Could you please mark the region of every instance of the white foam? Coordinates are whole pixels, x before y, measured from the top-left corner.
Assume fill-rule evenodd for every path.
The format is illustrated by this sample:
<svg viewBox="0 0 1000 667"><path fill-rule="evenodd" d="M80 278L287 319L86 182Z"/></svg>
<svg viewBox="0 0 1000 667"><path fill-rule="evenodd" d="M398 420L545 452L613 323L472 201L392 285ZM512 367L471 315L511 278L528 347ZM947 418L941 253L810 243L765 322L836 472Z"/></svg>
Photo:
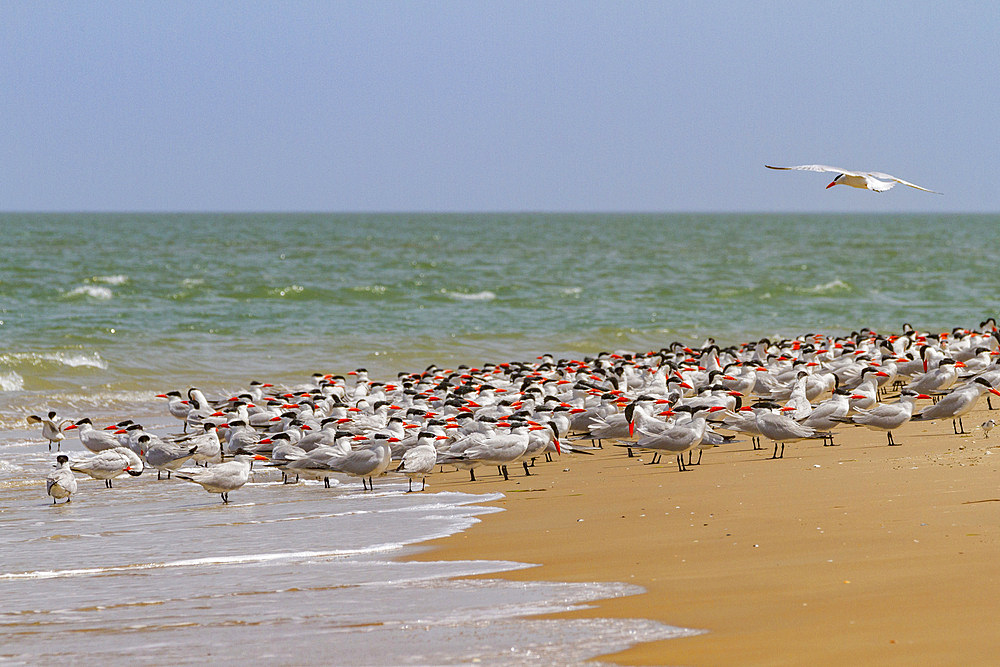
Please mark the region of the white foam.
<svg viewBox="0 0 1000 667"><path fill-rule="evenodd" d="M122 285L129 281L129 277L125 275L111 275L109 276L96 276L91 278L91 282L108 284L113 285Z"/></svg>
<svg viewBox="0 0 1000 667"><path fill-rule="evenodd" d="M839 279L834 280L823 284L818 284L805 290L806 291L812 293L824 293L852 289L849 284L844 282Z"/></svg>
<svg viewBox="0 0 1000 667"><path fill-rule="evenodd" d="M4 374L0 374L0 391L7 392L20 391L23 389L24 381L23 377L15 371L11 371Z"/></svg>
<svg viewBox="0 0 1000 667"><path fill-rule="evenodd" d="M497 298L494 292L488 290L475 293L465 293L442 290L443 293L456 300L471 301L491 301Z"/></svg>
<svg viewBox="0 0 1000 667"><path fill-rule="evenodd" d="M403 545L396 543L386 543L359 548L324 551L308 551L250 554L243 554L231 556L212 556L200 558L172 561L141 563L104 567L82 568L59 570L45 570L0 574L0 580L49 579L105 574L110 573L181 567L194 567L210 565L242 565L264 563L285 560L304 560L318 558L334 558L388 552L400 549Z"/></svg>
<svg viewBox="0 0 1000 667"><path fill-rule="evenodd" d="M99 300L109 300L113 297L113 293L110 288L101 286L87 285L81 285L66 293L67 297L84 296Z"/></svg>
<svg viewBox="0 0 1000 667"><path fill-rule="evenodd" d="M98 352L87 353L83 352L61 352L37 353L12 353L0 355L0 363L5 363L9 365L21 364L40 365L46 362L54 362L71 367L90 367L102 369L107 369L107 362L101 358Z"/></svg>

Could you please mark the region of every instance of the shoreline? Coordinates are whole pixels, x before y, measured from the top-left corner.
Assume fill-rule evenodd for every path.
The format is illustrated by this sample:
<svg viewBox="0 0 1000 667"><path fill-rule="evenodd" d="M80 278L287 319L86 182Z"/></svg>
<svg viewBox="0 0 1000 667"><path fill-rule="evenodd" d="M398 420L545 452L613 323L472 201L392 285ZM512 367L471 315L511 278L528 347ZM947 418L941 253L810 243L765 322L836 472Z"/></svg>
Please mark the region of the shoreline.
<svg viewBox="0 0 1000 667"><path fill-rule="evenodd" d="M465 472L435 473L429 481L434 491L502 492L505 498L487 503L504 509L459 534L422 544L428 548L410 560L497 559L540 565L487 576L520 581L619 582L642 586L644 594L595 601L589 608L541 618L643 618L704 633L636 645L622 652L593 658L625 665L801 664L989 662L1000 647L990 614L1000 590L994 571L1000 540L999 450L975 426L991 416L983 400L964 421L971 435L953 435L949 421L909 423L895 432L899 447L887 447L884 433L853 427L837 429L835 448L811 441L788 444L784 460L771 461L769 444L755 452L747 440L706 450L702 464L681 475L670 457L657 466L644 466L649 455L628 459L624 449L607 446L593 456L575 455L536 465L530 478L514 472L508 483L484 469L473 484Z"/></svg>

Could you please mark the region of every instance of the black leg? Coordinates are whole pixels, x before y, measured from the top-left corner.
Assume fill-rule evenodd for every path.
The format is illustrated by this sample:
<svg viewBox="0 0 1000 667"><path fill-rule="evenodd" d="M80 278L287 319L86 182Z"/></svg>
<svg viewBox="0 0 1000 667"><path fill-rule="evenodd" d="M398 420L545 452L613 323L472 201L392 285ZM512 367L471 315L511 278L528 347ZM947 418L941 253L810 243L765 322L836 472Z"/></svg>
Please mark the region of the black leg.
<svg viewBox="0 0 1000 667"><path fill-rule="evenodd" d="M522 462L525 473L525 476L531 476L527 462L523 461Z"/></svg>

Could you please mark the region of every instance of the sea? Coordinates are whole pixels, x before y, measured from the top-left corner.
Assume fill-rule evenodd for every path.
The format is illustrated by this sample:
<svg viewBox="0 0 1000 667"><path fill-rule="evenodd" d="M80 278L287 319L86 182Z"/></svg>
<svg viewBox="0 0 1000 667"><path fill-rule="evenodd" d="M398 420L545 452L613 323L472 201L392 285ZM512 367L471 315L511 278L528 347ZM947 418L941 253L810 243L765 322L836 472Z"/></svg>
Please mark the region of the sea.
<svg viewBox="0 0 1000 667"><path fill-rule="evenodd" d="M652 214L252 214L2 213L0 217L0 575L0 663L35 664L48 660L162 664L262 662L281 664L574 664L633 645L700 631L637 619L550 620L539 615L591 605L595 600L638 593L637 587L611 581L580 584L461 578L532 566L501 561L409 562L401 559L425 542L488 520L498 495L440 492L405 494L406 482L384 478L368 493L357 483L285 485L261 472L226 505L192 485L144 476L117 480L114 490L87 478L70 504L52 506L43 484L55 456L26 416L54 410L64 417L104 424L131 417L160 434L179 430L156 393L196 386L214 397L262 380L294 388L315 373L344 373L363 367L377 380L429 367L586 355L602 351L659 349L670 344L730 343L811 333L896 332L906 323L930 332L972 326L998 314L997 270L1000 265L1000 215ZM85 452L72 434L63 445L72 457Z"/></svg>

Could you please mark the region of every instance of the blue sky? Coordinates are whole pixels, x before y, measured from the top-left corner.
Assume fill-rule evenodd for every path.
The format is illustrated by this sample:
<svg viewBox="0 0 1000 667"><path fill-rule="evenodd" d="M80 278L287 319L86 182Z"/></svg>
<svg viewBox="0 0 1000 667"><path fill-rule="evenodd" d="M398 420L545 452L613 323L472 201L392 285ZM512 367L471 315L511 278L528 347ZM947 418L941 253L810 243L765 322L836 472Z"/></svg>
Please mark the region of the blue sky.
<svg viewBox="0 0 1000 667"><path fill-rule="evenodd" d="M0 5L0 161L0 210L263 211L821 211L935 212L1000 211L1000 189L996 185L1000 12L993 3L839 2L453 2L88 2L5 2ZM902 187L881 194L841 187L826 190L826 174L766 171L762 165L818 163L882 171L945 193L942 197Z"/></svg>

